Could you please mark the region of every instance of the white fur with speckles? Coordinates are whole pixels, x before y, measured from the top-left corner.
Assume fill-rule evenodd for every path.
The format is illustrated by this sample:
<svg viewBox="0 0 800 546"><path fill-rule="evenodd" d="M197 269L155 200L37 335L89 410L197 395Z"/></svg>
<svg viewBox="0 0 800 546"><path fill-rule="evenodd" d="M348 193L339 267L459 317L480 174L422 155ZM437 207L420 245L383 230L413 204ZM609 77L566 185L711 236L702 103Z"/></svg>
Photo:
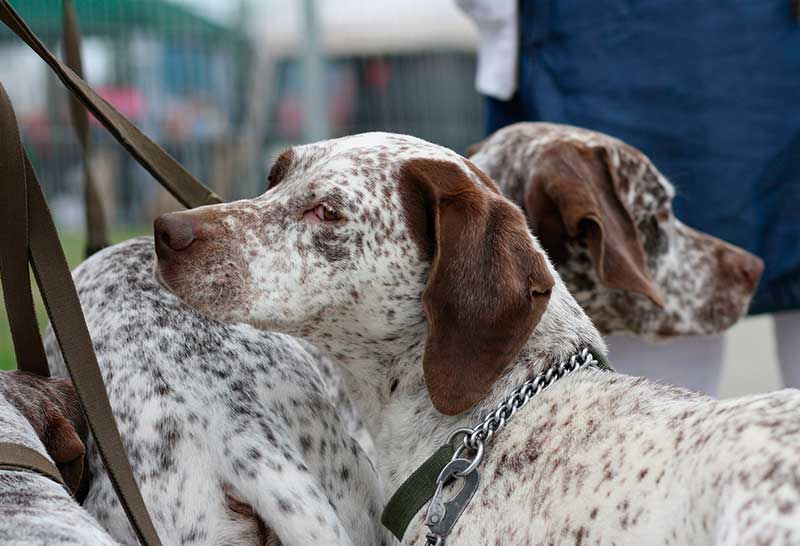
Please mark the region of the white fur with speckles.
<svg viewBox="0 0 800 546"><path fill-rule="evenodd" d="M155 255L152 237L134 239L100 251L78 267L73 275L109 397L140 490L164 545L290 545L325 544L371 546L396 542L379 524L383 490L372 463L349 433L333 405L318 367L320 360L306 344L285 335L261 332L249 326L224 324L204 318L158 284L153 274ZM137 543L104 469L93 439L87 444L87 467L93 478L84 506L120 543ZM66 372L52 331L45 338L50 367L60 376ZM246 514L231 509L231 501L246 508Z"/></svg>

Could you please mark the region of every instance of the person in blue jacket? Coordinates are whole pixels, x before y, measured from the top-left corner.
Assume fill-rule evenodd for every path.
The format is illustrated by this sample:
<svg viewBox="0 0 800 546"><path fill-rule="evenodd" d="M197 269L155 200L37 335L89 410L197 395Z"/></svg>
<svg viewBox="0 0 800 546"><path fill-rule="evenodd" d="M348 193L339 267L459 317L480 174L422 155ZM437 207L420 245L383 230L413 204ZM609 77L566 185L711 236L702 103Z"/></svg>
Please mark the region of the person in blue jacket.
<svg viewBox="0 0 800 546"><path fill-rule="evenodd" d="M685 223L742 247L764 259L766 267L749 313L774 313L776 338L784 385L800 388L800 1L792 0L481 0L457 0L477 22L481 37L477 87L487 98L487 133L517 121L548 121L581 126L613 135L644 151L677 188L674 212ZM610 336L612 361L628 372L652 376L716 394L723 354L722 338L684 338L657 347L623 336Z"/></svg>

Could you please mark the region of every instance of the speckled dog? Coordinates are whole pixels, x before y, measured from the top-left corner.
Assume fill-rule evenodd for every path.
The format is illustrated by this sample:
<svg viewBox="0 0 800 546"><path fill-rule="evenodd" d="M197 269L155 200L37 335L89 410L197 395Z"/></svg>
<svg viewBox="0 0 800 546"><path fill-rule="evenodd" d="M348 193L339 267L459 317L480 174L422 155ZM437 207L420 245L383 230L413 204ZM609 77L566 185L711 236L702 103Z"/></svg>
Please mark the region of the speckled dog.
<svg viewBox="0 0 800 546"><path fill-rule="evenodd" d="M134 239L99 252L76 269L73 275L114 412L138 483L163 543L173 545L372 545L392 543L378 521L384 495L375 469L346 429L332 405L315 360L302 343L285 335L264 333L245 325L230 326L205 319L161 287L153 276L155 257L152 237ZM84 506L120 543L137 543L104 470L91 438L87 447L88 470L93 477ZM47 334L46 344L51 367L63 375L65 370L52 334Z"/></svg>
<svg viewBox="0 0 800 546"><path fill-rule="evenodd" d="M543 123L519 123L503 128L470 149L470 159L496 181L502 192L525 210L530 225L570 291L602 333L631 332L647 338L662 338L680 335L708 335L722 332L743 316L763 270L763 261L751 254L681 223L672 213L671 203L676 191L642 152L608 135L571 126Z"/></svg>
<svg viewBox="0 0 800 546"><path fill-rule="evenodd" d="M84 451L81 436L83 423L77 398L69 382L57 379L45 379L18 372L1 372L0 377L0 442L19 444L33 449L58 465L66 482L70 483L70 466L79 468L71 475L78 480ZM33 472L0 469L0 544L12 546L35 545L62 546L108 546L117 544L77 502L66 489L49 478Z"/></svg>
<svg viewBox="0 0 800 546"><path fill-rule="evenodd" d="M294 148L284 153L273 168L271 189L260 198L162 216L156 222L159 279L186 302L214 318L307 337L346 370L349 387L376 442L380 471L391 493L456 427L473 426L521 383L588 346L604 352L602 337L572 297L527 227L525 217L475 165L454 153L413 137L372 133ZM800 393L794 391L723 401L609 372L583 368L560 380L532 400L493 438L481 466L482 483L449 539L452 544L800 544ZM404 544L420 544L425 533L420 512L405 535Z"/></svg>

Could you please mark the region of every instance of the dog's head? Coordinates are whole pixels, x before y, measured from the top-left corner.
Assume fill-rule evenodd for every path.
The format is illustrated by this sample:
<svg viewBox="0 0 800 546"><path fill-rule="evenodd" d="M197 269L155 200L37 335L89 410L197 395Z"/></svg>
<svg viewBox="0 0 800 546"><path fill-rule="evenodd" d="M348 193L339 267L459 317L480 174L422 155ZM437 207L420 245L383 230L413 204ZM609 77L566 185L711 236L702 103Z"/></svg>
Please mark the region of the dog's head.
<svg viewBox="0 0 800 546"><path fill-rule="evenodd" d="M425 381L434 404L442 413L457 414L478 401L522 348L541 319L557 279L554 270L530 233L522 211L502 196L492 181L465 159L448 150L411 137L372 133L293 148L282 153L271 170L269 191L257 199L163 215L155 221L159 280L186 302L216 319L239 322L308 338L342 360L353 347L371 354L403 353L425 339L423 364Z"/></svg>
<svg viewBox="0 0 800 546"><path fill-rule="evenodd" d="M650 338L719 333L735 323L746 311L763 269L763 261L743 250L688 227L675 218L671 206L675 189L641 151L606 135L569 126L538 123L520 123L502 129L470 150L473 161L496 180L504 193L525 209L531 227L555 264L566 285L603 333L627 331Z"/></svg>

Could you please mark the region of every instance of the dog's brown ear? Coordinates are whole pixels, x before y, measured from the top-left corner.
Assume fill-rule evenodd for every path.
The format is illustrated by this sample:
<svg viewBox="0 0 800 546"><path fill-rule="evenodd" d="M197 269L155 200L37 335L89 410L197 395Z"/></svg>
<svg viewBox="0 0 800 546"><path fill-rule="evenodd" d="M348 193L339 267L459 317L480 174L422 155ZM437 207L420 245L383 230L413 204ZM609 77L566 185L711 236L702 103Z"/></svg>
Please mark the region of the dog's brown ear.
<svg viewBox="0 0 800 546"><path fill-rule="evenodd" d="M0 391L20 412L29 422L58 468L66 484L73 493L77 491L83 473L85 446L88 430L77 395L70 380L58 378L45 378L22 372L3 372L0 376Z"/></svg>
<svg viewBox="0 0 800 546"><path fill-rule="evenodd" d="M635 221L620 195L620 187L616 172L610 163L607 150L603 148L592 149L575 143L559 142L542 151L531 167L534 172L525 196L525 206L533 229L543 246L557 263L565 258L565 244L567 239L582 236L586 238L597 276L604 285L612 288L632 291L645 295L657 305L663 306L663 299L648 270L645 251L642 246Z"/></svg>
<svg viewBox="0 0 800 546"><path fill-rule="evenodd" d="M428 328L423 364L425 381L433 404L443 414L454 415L469 409L486 395L490 387L519 352L532 333L547 305L554 280L549 271L546 256L535 250L522 212L501 196L491 180L475 167L471 172L483 178L483 187L472 181L463 168L453 162L417 159L409 161L402 167L401 180L405 209L413 238L432 259L427 285L422 297Z"/></svg>
<svg viewBox="0 0 800 546"><path fill-rule="evenodd" d="M47 431L45 435L45 446L59 469L66 484L73 492L77 491L84 471L85 443L88 436L88 427L83 414L77 394L70 380L59 378L49 379L49 381L57 397L55 407L51 408L48 416Z"/></svg>

